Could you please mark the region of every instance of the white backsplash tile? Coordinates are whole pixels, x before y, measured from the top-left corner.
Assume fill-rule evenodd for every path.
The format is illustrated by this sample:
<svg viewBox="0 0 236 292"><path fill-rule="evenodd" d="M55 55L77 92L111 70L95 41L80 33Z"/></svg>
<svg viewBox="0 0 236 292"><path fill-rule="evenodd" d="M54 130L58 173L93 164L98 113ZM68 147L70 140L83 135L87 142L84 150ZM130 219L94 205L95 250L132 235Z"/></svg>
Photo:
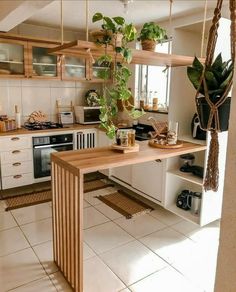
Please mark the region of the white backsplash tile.
<svg viewBox="0 0 236 292"><path fill-rule="evenodd" d="M14 118L14 106L17 104L22 115L21 119L23 124L31 113L36 110L42 110L47 116L48 120L57 121L56 110L56 99L62 99L61 104L69 104L71 100L74 105L84 105L85 93L90 89L96 89L99 93L101 90L101 85L99 84L84 83L71 81L49 80L34 80L30 79L18 80L9 80L5 79L0 81L0 103L1 107L0 114L7 114L10 118Z"/></svg>
<svg viewBox="0 0 236 292"><path fill-rule="evenodd" d="M29 115L34 111L36 110L38 111L39 110L43 112L47 115L50 115L50 96L51 98L50 88L44 87L46 88L37 88L37 89L33 87L23 87L22 90L22 94L23 114L24 116Z"/></svg>

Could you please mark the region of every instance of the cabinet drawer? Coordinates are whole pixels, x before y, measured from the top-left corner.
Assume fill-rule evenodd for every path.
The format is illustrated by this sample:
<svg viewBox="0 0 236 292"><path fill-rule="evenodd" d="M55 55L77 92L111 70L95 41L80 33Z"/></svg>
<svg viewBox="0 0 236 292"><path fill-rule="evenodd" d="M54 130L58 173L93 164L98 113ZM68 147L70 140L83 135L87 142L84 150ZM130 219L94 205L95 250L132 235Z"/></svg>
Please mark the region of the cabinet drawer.
<svg viewBox="0 0 236 292"><path fill-rule="evenodd" d="M22 186L32 184L33 178L32 180L33 174L31 173L25 173L27 174L15 175L10 176L6 177L3 177L2 180L2 189L7 189Z"/></svg>
<svg viewBox="0 0 236 292"><path fill-rule="evenodd" d="M29 136L11 136L9 137L0 139L0 150L3 151L14 150L19 149L23 149L32 147L32 138Z"/></svg>
<svg viewBox="0 0 236 292"><path fill-rule="evenodd" d="M24 149L20 150L15 150L4 152L1 153L1 165L6 164L18 162L28 161L32 161L32 149Z"/></svg>
<svg viewBox="0 0 236 292"><path fill-rule="evenodd" d="M32 161L27 161L25 162L16 162L9 164L3 164L1 167L1 173L2 177L10 176L14 175L23 174L31 172L33 172Z"/></svg>

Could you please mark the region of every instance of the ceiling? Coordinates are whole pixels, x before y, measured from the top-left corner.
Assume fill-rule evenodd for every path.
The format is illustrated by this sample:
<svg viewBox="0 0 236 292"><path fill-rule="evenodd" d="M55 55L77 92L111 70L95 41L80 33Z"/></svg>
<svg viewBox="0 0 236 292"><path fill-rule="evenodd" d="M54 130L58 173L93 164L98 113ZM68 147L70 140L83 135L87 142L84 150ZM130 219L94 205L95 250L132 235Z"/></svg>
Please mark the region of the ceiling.
<svg viewBox="0 0 236 292"><path fill-rule="evenodd" d="M126 21L134 23L137 26L141 26L144 22L151 21L161 21L169 18L169 6L170 0L157 0L147 1L135 0L128 4L128 13L125 14L124 9L123 0L89 0L89 28L95 28L101 25L98 23L92 24L91 20L93 13L100 12L107 16L117 16L117 15L125 17ZM66 29L77 30L85 30L86 17L85 0L63 0L63 12L64 26ZM26 23L56 27L60 27L60 0L56 0L37 12L26 21ZM184 15L190 14L204 10L205 0L197 0L193 1L185 0L173 0L173 17L180 17ZM208 0L208 7L213 9L216 5L216 0Z"/></svg>

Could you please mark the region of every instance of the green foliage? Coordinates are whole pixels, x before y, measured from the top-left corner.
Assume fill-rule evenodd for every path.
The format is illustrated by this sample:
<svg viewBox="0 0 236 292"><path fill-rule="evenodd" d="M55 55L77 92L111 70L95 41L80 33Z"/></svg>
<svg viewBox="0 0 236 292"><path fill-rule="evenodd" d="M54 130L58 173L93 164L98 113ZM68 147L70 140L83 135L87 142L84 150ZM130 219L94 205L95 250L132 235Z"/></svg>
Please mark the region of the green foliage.
<svg viewBox="0 0 236 292"><path fill-rule="evenodd" d="M162 28L158 25L153 22L147 22L149 23L145 23L142 28L140 34L138 38L139 41L146 40L152 40L161 42L166 39L168 38L166 34L166 30Z"/></svg>
<svg viewBox="0 0 236 292"><path fill-rule="evenodd" d="M132 118L136 119L143 115L144 111L135 110L134 106L130 104L129 100L131 96L131 92L128 88L128 82L131 75L131 70L125 65L130 63L132 59L132 50L126 45L131 41L135 40L137 32L135 28L132 24L126 24L125 19L119 16L111 18L104 16L100 13L95 13L92 19L93 22L102 21L102 27L106 32L106 37L99 43L107 45L111 39L111 33L123 33L122 45L114 48L116 53L114 59L109 55L108 55L105 47L104 54L98 60L98 66L104 66L105 69L99 70L99 77L105 80L110 79L110 65L113 63L115 67L112 76L114 81L112 86L105 86L105 82L103 85L103 93L99 100L101 127L106 130L106 133L109 138L114 138L116 133L116 127L113 121L116 116L117 116L118 112L117 102L121 101L125 109ZM116 58L119 53L123 58L121 63L117 63Z"/></svg>
<svg viewBox="0 0 236 292"><path fill-rule="evenodd" d="M112 38L112 34L122 33L123 37L122 42L122 47L124 47L130 42L136 39L137 31L136 29L132 23L128 24L126 24L125 20L123 17L117 16L112 18L102 15L104 14L99 13L95 13L92 18L92 22L102 21L102 23L101 28L106 32L104 37L102 41L99 42L102 44L106 44L110 43Z"/></svg>
<svg viewBox="0 0 236 292"><path fill-rule="evenodd" d="M226 88L232 77L233 71L233 67L232 60L228 60L227 62L223 62L221 54L219 54L216 58L212 65L204 67L196 57L193 62L192 67L187 67L187 74L189 79L193 85L195 89L199 90L200 93L205 96L205 92L204 88L202 84L200 84L201 79L204 69L204 77L206 81L209 96L212 102L216 102L219 98L225 91Z"/></svg>

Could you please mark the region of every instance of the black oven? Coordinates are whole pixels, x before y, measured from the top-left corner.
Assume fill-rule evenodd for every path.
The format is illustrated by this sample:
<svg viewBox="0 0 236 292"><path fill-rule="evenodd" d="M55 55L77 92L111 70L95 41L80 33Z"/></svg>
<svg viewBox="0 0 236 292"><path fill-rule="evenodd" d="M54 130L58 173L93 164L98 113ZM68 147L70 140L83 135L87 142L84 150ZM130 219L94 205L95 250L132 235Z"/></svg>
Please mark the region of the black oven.
<svg viewBox="0 0 236 292"><path fill-rule="evenodd" d="M51 161L50 159L51 153L55 152L73 150L73 134L62 134L64 135L43 136L37 137L33 137L33 150L34 172L34 179L50 176L51 168Z"/></svg>

